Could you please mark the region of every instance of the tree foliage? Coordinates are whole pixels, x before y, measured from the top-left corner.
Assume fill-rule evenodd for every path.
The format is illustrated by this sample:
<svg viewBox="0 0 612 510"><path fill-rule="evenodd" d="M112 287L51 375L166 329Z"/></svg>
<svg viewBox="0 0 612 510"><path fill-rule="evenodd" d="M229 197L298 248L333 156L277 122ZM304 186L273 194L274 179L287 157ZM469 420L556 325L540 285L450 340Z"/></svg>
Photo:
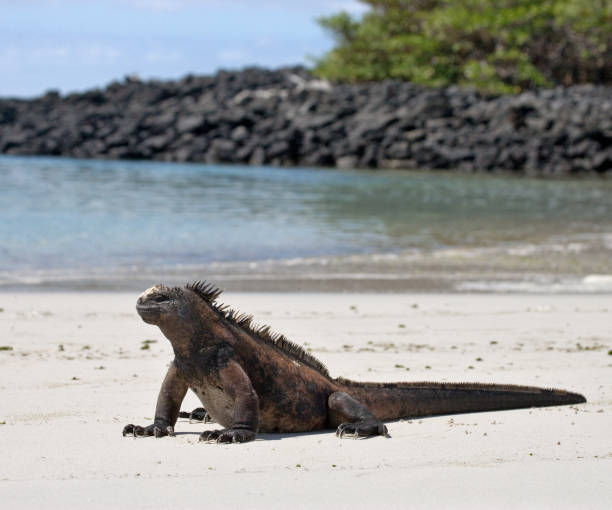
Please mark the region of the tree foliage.
<svg viewBox="0 0 612 510"><path fill-rule="evenodd" d="M317 20L335 37L336 47L316 61L315 74L336 81L375 81L391 78L406 80L429 86L466 85L490 92L514 93L532 87L587 83L612 84L612 0L360 0L371 8L360 20L344 12Z"/></svg>

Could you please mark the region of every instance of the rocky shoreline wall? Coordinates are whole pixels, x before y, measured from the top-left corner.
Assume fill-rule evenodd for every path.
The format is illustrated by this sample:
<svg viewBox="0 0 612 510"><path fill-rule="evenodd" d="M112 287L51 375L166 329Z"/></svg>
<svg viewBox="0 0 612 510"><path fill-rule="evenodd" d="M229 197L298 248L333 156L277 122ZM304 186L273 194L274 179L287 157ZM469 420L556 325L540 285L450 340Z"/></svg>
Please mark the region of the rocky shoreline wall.
<svg viewBox="0 0 612 510"><path fill-rule="evenodd" d="M130 77L101 89L61 96L53 91L32 100L0 99L0 153L20 155L51 155L87 158L142 159L262 165L336 166L343 168L412 168L472 171L502 171L538 175L563 175L612 171L612 87L584 86L527 92L517 96L488 97L460 88L424 89L411 84L393 81L356 85L334 85L311 78L305 69L298 67L271 71L257 68L234 72L222 71L213 76L189 76L177 81L141 81Z"/></svg>

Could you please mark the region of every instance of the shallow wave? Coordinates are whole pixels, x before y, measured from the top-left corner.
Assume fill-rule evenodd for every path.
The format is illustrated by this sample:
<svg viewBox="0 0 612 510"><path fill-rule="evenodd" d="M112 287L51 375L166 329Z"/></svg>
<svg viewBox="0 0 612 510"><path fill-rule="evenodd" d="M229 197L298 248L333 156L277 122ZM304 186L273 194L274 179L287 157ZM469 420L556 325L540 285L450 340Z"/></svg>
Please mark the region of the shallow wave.
<svg viewBox="0 0 612 510"><path fill-rule="evenodd" d="M505 293L556 293L605 294L612 293L612 275L592 275L582 278L567 278L559 279L552 276L547 276L542 275L531 280L513 281L492 281L474 280L461 282L456 285L455 291L460 292Z"/></svg>
<svg viewBox="0 0 612 510"><path fill-rule="evenodd" d="M0 272L0 289L35 290L116 290L137 291L156 283L179 285L196 280L208 280L228 290L237 291L280 291L435 292L530 293L612 293L612 270L610 252L574 242L559 247L558 243L534 246L528 244L511 246L450 248L431 251L410 250L398 253L383 253L320 257L297 257L285 259L164 266L127 265L120 267L75 268L71 269ZM580 274L580 267L595 267L597 260L604 271ZM584 257L593 259L584 265Z"/></svg>

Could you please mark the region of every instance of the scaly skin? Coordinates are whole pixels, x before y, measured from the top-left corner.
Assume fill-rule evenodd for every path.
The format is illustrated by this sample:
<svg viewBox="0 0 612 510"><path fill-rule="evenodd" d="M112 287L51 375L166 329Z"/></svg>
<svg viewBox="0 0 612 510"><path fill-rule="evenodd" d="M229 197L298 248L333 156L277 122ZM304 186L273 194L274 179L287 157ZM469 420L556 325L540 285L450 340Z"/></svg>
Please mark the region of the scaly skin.
<svg viewBox="0 0 612 510"><path fill-rule="evenodd" d="M362 437L388 434L383 421L410 417L582 403L587 400L581 395L564 391L513 385L433 383L361 383L338 378L333 380L321 363L281 335L272 334L267 327L253 329L250 316L240 315L215 302L221 291L210 285L197 283L184 288L155 286L142 293L137 302L137 311L145 322L158 326L171 343L175 356L164 380L159 394L153 423L145 427L129 424L124 427L123 435L163 437L173 435L181 404L188 389L195 392L205 408L197 410L198 416L207 416L221 425L223 429L201 433L200 440L237 443L254 440L257 432L302 432L335 428L339 437Z"/></svg>

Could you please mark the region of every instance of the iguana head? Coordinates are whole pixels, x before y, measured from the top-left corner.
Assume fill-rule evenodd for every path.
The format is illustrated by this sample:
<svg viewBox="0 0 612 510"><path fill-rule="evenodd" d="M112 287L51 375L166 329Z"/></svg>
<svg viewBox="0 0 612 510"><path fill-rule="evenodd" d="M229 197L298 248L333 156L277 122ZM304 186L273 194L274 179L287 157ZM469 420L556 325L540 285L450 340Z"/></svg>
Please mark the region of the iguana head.
<svg viewBox="0 0 612 510"><path fill-rule="evenodd" d="M205 342L212 338L222 336L222 332L216 331L216 325L219 321L217 315L200 296L191 287L169 287L162 285L156 285L143 292L137 299L136 308L138 313L144 322L158 326L171 343L175 352L187 353L191 350L190 344ZM202 293L202 288L196 287Z"/></svg>
<svg viewBox="0 0 612 510"><path fill-rule="evenodd" d="M161 285L157 285L148 289L137 298L136 308L138 313L144 322L158 326L164 335L169 340L176 355L187 357L195 350L193 344L205 338L201 311L198 305L201 300L190 290L178 287L168 287Z"/></svg>
<svg viewBox="0 0 612 510"><path fill-rule="evenodd" d="M198 282L184 287L167 287L163 285L157 285L148 289L139 296L136 305L137 312L144 322L158 326L164 335L171 343L176 355L186 356L204 344L221 340L232 335L223 323L222 314L210 302L220 294L219 290L203 283Z"/></svg>
<svg viewBox="0 0 612 510"><path fill-rule="evenodd" d="M159 326L177 316L179 312L179 300L178 289L168 287L161 285L155 285L144 292L138 297L136 305L137 312L146 323L157 325Z"/></svg>

